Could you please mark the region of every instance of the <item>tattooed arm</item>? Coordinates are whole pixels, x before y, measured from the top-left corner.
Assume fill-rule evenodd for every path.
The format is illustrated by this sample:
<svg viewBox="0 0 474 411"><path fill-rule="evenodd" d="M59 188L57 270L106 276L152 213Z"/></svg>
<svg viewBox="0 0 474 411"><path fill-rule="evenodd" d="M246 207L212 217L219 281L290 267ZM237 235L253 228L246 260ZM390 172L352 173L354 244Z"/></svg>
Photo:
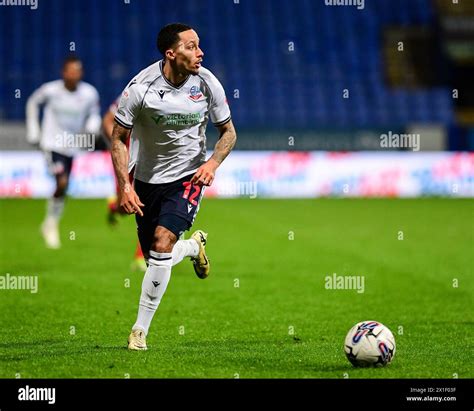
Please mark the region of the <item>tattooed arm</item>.
<svg viewBox="0 0 474 411"><path fill-rule="evenodd" d="M113 129L111 138L112 142L111 153L116 176L120 187L120 193L119 197L120 205L124 211L130 214L138 213L140 216L144 216L140 206L145 206L140 200L129 181L128 168L128 151L126 147L125 142L130 131L129 129L123 127L116 122L115 123Z"/></svg>
<svg viewBox="0 0 474 411"><path fill-rule="evenodd" d="M196 172L191 181L191 183L201 185L210 186L214 179L216 170L232 150L235 144L237 138L235 129L231 120L218 128L220 136L215 146L213 154L208 161L201 166Z"/></svg>

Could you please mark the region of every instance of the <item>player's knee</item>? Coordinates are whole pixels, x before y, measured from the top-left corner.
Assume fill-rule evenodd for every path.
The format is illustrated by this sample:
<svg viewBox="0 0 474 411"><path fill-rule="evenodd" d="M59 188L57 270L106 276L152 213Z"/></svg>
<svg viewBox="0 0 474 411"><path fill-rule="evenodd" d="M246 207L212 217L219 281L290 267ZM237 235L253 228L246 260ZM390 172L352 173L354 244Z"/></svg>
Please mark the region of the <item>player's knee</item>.
<svg viewBox="0 0 474 411"><path fill-rule="evenodd" d="M58 187L55 192L54 195L55 198L58 198L65 197L66 193L66 189L64 188L60 188Z"/></svg>
<svg viewBox="0 0 474 411"><path fill-rule="evenodd" d="M57 178L57 185L55 195L55 197L61 197L65 196L68 185L68 177L64 175Z"/></svg>
<svg viewBox="0 0 474 411"><path fill-rule="evenodd" d="M151 250L152 250L159 253L171 253L173 248L173 243L170 241L166 239L162 238L158 238L153 242Z"/></svg>
<svg viewBox="0 0 474 411"><path fill-rule="evenodd" d="M158 228L155 232L151 249L156 252L163 253L171 253L174 245L177 239L175 234L168 230L164 228Z"/></svg>

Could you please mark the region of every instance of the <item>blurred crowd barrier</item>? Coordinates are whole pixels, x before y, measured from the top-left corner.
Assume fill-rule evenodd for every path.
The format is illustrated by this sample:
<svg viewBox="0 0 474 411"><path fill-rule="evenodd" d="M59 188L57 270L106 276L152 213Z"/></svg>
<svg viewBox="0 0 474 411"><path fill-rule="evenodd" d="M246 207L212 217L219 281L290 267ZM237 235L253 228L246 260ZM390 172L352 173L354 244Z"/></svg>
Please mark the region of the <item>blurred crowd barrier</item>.
<svg viewBox="0 0 474 411"><path fill-rule="evenodd" d="M474 153L462 152L376 152L372 151L348 152L310 151L306 152L288 151L234 151L218 170L216 179L212 187L206 188L205 195L209 197L285 198L344 197L415 197L428 196L459 197L474 197ZM37 151L2 151L0 155L0 197L46 198L53 192L53 179L49 174L43 154ZM73 167L69 192L70 196L84 198L101 198L115 195L115 185L112 163L108 151L83 152L77 157Z"/></svg>

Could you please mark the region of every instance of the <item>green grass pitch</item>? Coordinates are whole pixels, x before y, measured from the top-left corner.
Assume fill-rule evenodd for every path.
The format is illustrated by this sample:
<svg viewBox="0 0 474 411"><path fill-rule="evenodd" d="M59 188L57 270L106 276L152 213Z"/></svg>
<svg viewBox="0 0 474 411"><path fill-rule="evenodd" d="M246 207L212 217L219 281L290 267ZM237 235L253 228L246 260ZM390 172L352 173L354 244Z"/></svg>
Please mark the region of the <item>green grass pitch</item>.
<svg viewBox="0 0 474 411"><path fill-rule="evenodd" d="M205 199L194 226L209 231L208 251L212 265L210 278L200 281L194 274L191 264L187 259L173 269L171 281L150 329L147 352L127 352L126 340L136 315L142 276L129 270L136 240L133 217L123 217L117 229L108 228L105 201L69 199L61 227L63 249L55 251L45 249L38 231L46 202L30 200L2 200L0 204L1 226L0 251L1 275L39 275L39 289L35 295L25 290L0 290L0 378L45 378L145 378L447 378L473 378L474 313L473 242L474 201L470 200L426 199L407 200L385 199L264 200L258 199L221 200ZM351 326L361 320L379 320L394 332L398 350L392 364L382 369L354 369L343 354L343 339ZM325 277L332 274L365 276L365 292L325 289Z"/></svg>

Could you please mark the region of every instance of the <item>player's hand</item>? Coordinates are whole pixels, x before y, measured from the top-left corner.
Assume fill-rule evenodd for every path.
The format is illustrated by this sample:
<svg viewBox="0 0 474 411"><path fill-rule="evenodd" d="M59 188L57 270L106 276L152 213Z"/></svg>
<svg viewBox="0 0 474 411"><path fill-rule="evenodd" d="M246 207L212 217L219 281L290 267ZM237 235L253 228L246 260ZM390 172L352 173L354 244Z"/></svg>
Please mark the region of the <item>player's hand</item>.
<svg viewBox="0 0 474 411"><path fill-rule="evenodd" d="M31 146L36 150L40 148L40 140L38 135L38 137L30 135L27 135L27 141L30 145Z"/></svg>
<svg viewBox="0 0 474 411"><path fill-rule="evenodd" d="M195 184L199 186L210 186L214 180L215 174L218 164L215 160L211 158L198 169L194 175L191 180L191 184Z"/></svg>
<svg viewBox="0 0 474 411"><path fill-rule="evenodd" d="M140 207L143 207L144 205L140 200L138 196L133 188L129 183L121 190L120 201L120 207L128 214L138 214L143 218L143 213Z"/></svg>

